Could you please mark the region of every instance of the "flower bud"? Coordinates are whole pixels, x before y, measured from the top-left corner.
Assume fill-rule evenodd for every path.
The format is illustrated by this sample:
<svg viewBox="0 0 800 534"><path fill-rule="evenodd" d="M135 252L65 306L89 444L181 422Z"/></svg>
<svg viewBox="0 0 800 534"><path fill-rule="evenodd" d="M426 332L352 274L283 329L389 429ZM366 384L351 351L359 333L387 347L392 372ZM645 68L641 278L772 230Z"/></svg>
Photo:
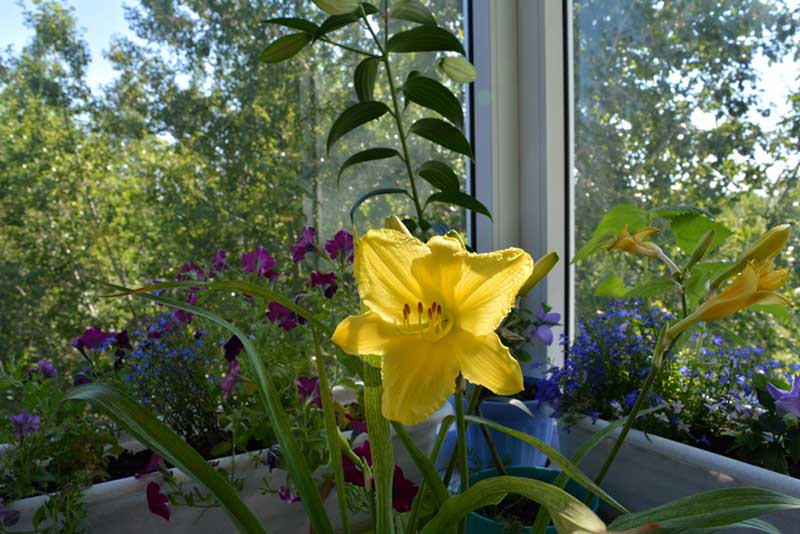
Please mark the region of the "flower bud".
<svg viewBox="0 0 800 534"><path fill-rule="evenodd" d="M704 258L714 240L715 236L714 230L708 230L697 244L690 257L684 269L685 274L686 273L690 272L695 265Z"/></svg>
<svg viewBox="0 0 800 534"><path fill-rule="evenodd" d="M521 297L528 293L534 287L549 273L559 260L557 252L551 251L536 262L532 273L518 293L518 297Z"/></svg>
<svg viewBox="0 0 800 534"><path fill-rule="evenodd" d="M739 257L733 266L719 275L711 284L711 289L714 290L718 288L728 279L742 271L749 262L754 262L757 264L761 264L769 262L776 257L788 242L791 232L790 224L781 224L771 229L757 241L749 246Z"/></svg>
<svg viewBox="0 0 800 534"><path fill-rule="evenodd" d="M445 235L446 238L458 241L463 249L466 250L466 242L464 236L456 230L449 230Z"/></svg>
<svg viewBox="0 0 800 534"><path fill-rule="evenodd" d="M405 234L412 237L411 233L402 221L396 216L392 215L392 216L386 218L384 225L385 228L394 230Z"/></svg>

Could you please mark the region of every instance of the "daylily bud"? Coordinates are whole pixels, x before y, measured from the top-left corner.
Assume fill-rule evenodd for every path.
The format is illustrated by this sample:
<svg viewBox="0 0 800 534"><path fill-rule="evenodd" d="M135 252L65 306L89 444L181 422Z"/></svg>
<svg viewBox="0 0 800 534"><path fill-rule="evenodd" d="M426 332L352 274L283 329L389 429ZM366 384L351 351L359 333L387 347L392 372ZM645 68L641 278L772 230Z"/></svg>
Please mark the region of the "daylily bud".
<svg viewBox="0 0 800 534"><path fill-rule="evenodd" d="M413 236L411 233L402 221L396 216L393 215L385 219L384 228L391 229L403 233L409 236Z"/></svg>
<svg viewBox="0 0 800 534"><path fill-rule="evenodd" d="M686 273L690 272L695 265L704 258L714 240L715 236L714 230L709 230L700 240L693 251L684 269L685 274Z"/></svg>
<svg viewBox="0 0 800 534"><path fill-rule="evenodd" d="M549 273L559 260L557 252L551 251L536 262L532 273L518 293L518 297L521 297L528 293L534 287Z"/></svg>
<svg viewBox="0 0 800 534"><path fill-rule="evenodd" d="M753 261L759 264L769 262L774 259L787 243L791 233L790 225L786 224L781 224L771 229L757 241L749 246L738 258L736 264L729 269L722 273L711 283L711 290L718 288L727 280L738 273L742 271L748 262Z"/></svg>
<svg viewBox="0 0 800 534"><path fill-rule="evenodd" d="M659 231L657 228L651 227L642 228L630 234L628 230L628 225L625 225L614 242L604 247L607 250L619 250L633 254L639 254L654 258L659 258L662 250L655 244L647 241L651 235Z"/></svg>
<svg viewBox="0 0 800 534"><path fill-rule="evenodd" d="M459 242L464 250L466 250L466 242L463 235L455 230L449 230L445 235L446 238L455 240Z"/></svg>

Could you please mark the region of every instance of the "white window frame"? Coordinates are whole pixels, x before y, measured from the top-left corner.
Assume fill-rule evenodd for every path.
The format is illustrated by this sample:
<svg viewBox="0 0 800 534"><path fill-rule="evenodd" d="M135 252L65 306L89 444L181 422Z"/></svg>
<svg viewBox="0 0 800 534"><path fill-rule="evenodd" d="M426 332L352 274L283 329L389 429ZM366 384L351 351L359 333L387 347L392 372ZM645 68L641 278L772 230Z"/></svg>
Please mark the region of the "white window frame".
<svg viewBox="0 0 800 534"><path fill-rule="evenodd" d="M561 259L542 285L537 287L525 301L535 312L541 302L546 302L562 315L563 326L553 330L556 335L574 332L574 273L570 263L573 256L573 178L571 4L570 0L465 0L467 39L471 58L478 71L478 78L469 93L470 126L475 158L470 175L471 192L492 211L493 219L470 213L468 228L473 246L479 251L519 245L538 259L549 251L556 251ZM553 365L563 364L563 353L555 342L549 349L535 348L534 358L540 361L546 356Z"/></svg>

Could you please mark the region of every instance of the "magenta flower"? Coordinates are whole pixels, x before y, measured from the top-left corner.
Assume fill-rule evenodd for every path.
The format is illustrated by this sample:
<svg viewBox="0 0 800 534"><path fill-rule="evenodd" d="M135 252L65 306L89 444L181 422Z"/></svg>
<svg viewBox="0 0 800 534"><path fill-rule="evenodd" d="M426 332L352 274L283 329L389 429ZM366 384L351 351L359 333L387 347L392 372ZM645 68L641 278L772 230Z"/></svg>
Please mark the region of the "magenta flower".
<svg viewBox="0 0 800 534"><path fill-rule="evenodd" d="M223 391L223 398L228 398L233 392L238 379L241 373L241 369L237 360L235 359L229 362L229 368L227 374L219 384Z"/></svg>
<svg viewBox="0 0 800 534"><path fill-rule="evenodd" d="M74 339L70 344L82 352L86 349L91 350L101 350L105 348L114 341L116 335L112 332L104 332L97 327L91 326L80 336Z"/></svg>
<svg viewBox="0 0 800 534"><path fill-rule="evenodd" d="M295 328L300 324L305 324L306 320L285 307L275 302L270 302L268 309L267 318L278 326L286 331L289 331Z"/></svg>
<svg viewBox="0 0 800 534"><path fill-rule="evenodd" d="M319 379L318 377L297 377L295 381L297 388L299 400L313 404L322 409Z"/></svg>
<svg viewBox="0 0 800 534"><path fill-rule="evenodd" d="M335 272L321 273L318 271L313 271L311 274L311 286L321 288L326 298L331 299L336 294L338 287Z"/></svg>
<svg viewBox="0 0 800 534"><path fill-rule="evenodd" d="M316 230L310 226L305 226L302 231L302 237L293 245L291 247L292 258L293 262L297 263L305 259L306 254L316 251L315 239L316 237Z"/></svg>
<svg viewBox="0 0 800 534"><path fill-rule="evenodd" d="M118 350L125 349L132 350L132 344L131 346L129 335L127 330L123 330L123 331L115 334L115 344Z"/></svg>
<svg viewBox="0 0 800 534"><path fill-rule="evenodd" d="M226 262L227 254L224 250L218 249L215 254L213 259L211 263L211 269L220 272L227 268Z"/></svg>
<svg viewBox="0 0 800 534"><path fill-rule="evenodd" d="M59 376L57 371L53 364L45 359L42 359L38 361L36 370L33 372L41 374L42 378L49 379L55 379Z"/></svg>
<svg viewBox="0 0 800 534"><path fill-rule="evenodd" d="M295 503L300 502L300 498L291 488L284 486L280 486L277 492L278 497L283 501L291 504Z"/></svg>
<svg viewBox="0 0 800 534"><path fill-rule="evenodd" d="M281 460L281 455L280 448L279 444L275 444L266 450L265 461L270 473L272 472L272 470L280 466Z"/></svg>
<svg viewBox="0 0 800 534"><path fill-rule="evenodd" d="M150 457L148 461L142 468L142 469L134 474L134 478L138 479L147 474L159 471L162 466L165 467L167 466L161 456L157 453L153 452Z"/></svg>
<svg viewBox="0 0 800 534"><path fill-rule="evenodd" d="M244 272L255 272L260 276L268 277L271 280L280 275L272 270L276 263L276 261L261 245L249 253L243 253L241 257Z"/></svg>
<svg viewBox="0 0 800 534"><path fill-rule="evenodd" d="M148 508L149 508L150 512L163 518L169 522L170 517L169 500L167 496L160 491L160 485L152 481L148 483L146 491Z"/></svg>
<svg viewBox="0 0 800 534"><path fill-rule="evenodd" d="M25 436L38 432L41 427L41 421L39 416L35 416L28 413L24 408L18 415L9 417L12 424L14 435L21 439Z"/></svg>
<svg viewBox="0 0 800 534"><path fill-rule="evenodd" d="M538 321L538 325L532 328L532 335L541 341L546 345L550 346L554 340L551 328L559 323L561 315L557 313L551 313L545 310L544 306L542 304L537 314Z"/></svg>
<svg viewBox="0 0 800 534"><path fill-rule="evenodd" d="M336 260L340 258L340 257L348 262L352 263L354 258L353 235L343 230L336 233L333 239L326 241L324 247L331 259Z"/></svg>
<svg viewBox="0 0 800 534"><path fill-rule="evenodd" d="M778 388L771 383L767 381L767 390L775 401L776 406L784 411L797 417L800 417L800 375L794 377L793 384L789 391L783 390Z"/></svg>
<svg viewBox="0 0 800 534"><path fill-rule="evenodd" d="M193 262L185 262L180 268L175 280L206 280L206 275L204 271L200 266Z"/></svg>
<svg viewBox="0 0 800 534"><path fill-rule="evenodd" d="M399 512L406 512L410 511L413 500L416 496L418 491L418 486L411 481L405 478L402 469L396 464L394 469L392 499L394 509ZM342 458L345 481L349 483L364 487L364 475L347 456L343 455ZM371 451L369 441L365 441L362 445L352 450L356 455L365 460L368 465L372 465Z"/></svg>
<svg viewBox="0 0 800 534"><path fill-rule="evenodd" d="M174 318L181 323L188 324L192 322L194 317L193 313L183 310L178 309L173 312ZM198 299L197 295L194 291L190 291L186 302L191 305L196 305Z"/></svg>
<svg viewBox="0 0 800 534"><path fill-rule="evenodd" d="M19 520L20 516L20 511L12 510L4 506L4 499L0 497L0 523L4 527L10 527L16 524Z"/></svg>
<svg viewBox="0 0 800 534"><path fill-rule="evenodd" d="M239 354L245 349L243 344L235 334L222 346L225 352L225 359L229 362L234 361Z"/></svg>
<svg viewBox="0 0 800 534"><path fill-rule="evenodd" d="M348 420L353 431L355 436L361 433L367 433L367 426L366 422L355 418L349 414L345 414L345 416Z"/></svg>

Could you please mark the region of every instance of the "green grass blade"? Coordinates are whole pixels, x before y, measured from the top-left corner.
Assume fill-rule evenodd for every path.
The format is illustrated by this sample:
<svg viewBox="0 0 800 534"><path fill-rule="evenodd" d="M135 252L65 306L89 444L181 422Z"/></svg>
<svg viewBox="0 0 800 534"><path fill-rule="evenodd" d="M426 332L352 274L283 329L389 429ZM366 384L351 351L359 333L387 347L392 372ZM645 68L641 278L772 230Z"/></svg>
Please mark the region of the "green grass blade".
<svg viewBox="0 0 800 534"><path fill-rule="evenodd" d="M441 506L450 496L446 487L439 476L433 463L428 457L424 455L409 436L402 424L392 421L391 423L396 433L407 450L429 486L436 501L437 507Z"/></svg>
<svg viewBox="0 0 800 534"><path fill-rule="evenodd" d="M212 493L240 531L253 534L267 532L258 519L242 500L229 482L198 453L181 439L178 435L137 403L112 386L101 384L90 384L73 389L65 395L64 400L85 401L107 415L138 440Z"/></svg>

